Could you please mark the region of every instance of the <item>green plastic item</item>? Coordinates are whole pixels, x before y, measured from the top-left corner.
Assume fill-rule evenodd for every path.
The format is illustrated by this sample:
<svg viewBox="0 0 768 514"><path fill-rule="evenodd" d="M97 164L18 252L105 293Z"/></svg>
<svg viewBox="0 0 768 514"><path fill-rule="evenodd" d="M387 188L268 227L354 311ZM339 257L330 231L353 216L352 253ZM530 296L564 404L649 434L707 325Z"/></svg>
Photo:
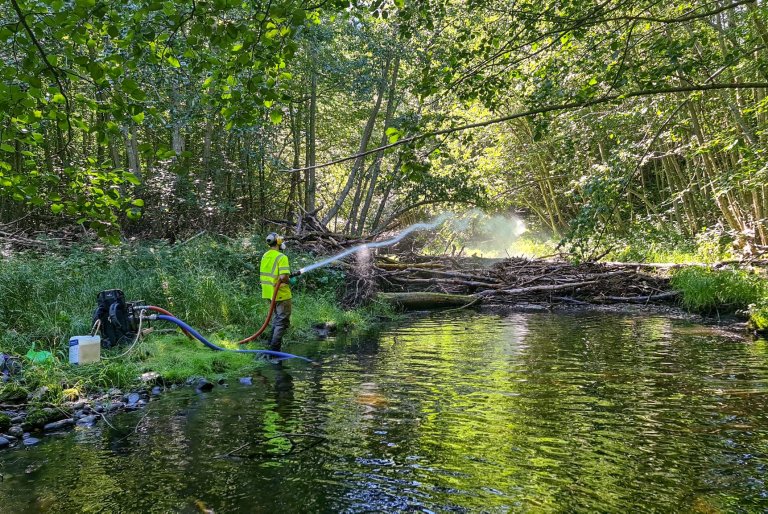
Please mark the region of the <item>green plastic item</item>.
<svg viewBox="0 0 768 514"><path fill-rule="evenodd" d="M35 351L35 343L33 343L31 349L26 353L26 357L33 363L43 363L48 361L52 359L52 353L47 351Z"/></svg>

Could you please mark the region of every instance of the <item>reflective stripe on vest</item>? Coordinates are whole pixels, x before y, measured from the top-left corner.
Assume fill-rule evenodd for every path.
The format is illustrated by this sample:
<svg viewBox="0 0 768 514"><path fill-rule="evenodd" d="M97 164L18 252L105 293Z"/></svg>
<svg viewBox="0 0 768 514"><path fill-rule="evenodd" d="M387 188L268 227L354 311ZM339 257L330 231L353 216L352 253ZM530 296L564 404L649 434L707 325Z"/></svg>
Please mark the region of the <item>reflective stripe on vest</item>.
<svg viewBox="0 0 768 514"><path fill-rule="evenodd" d="M287 256L275 250L270 249L263 255L260 267L260 284L262 287L262 298L271 298L276 284L280 275L290 274L290 265ZM292 297L289 285L284 283L278 292L277 300L286 300Z"/></svg>

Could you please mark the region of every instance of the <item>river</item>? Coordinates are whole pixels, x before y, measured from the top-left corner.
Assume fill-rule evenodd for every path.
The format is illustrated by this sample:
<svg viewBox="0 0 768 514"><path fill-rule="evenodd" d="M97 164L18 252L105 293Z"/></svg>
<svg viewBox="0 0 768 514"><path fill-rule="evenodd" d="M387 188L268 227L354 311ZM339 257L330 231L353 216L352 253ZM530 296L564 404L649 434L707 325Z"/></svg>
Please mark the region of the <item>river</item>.
<svg viewBox="0 0 768 514"><path fill-rule="evenodd" d="M234 383L203 394L184 387L153 400L146 410L123 414L96 426L46 438L39 447L0 453L0 511L5 512L447 512L721 512L768 510L768 345L765 341L747 342L684 321L661 317L593 313L484 315L461 313L422 315L366 336L293 345L287 350L323 359L324 365L314 368L295 361L255 372L252 386Z"/></svg>

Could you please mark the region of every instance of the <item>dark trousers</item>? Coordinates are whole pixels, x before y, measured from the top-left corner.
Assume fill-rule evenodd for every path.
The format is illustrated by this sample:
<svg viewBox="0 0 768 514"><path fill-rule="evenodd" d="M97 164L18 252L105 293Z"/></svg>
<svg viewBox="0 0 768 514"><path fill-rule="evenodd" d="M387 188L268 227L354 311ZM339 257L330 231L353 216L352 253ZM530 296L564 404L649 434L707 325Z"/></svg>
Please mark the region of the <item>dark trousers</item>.
<svg viewBox="0 0 768 514"><path fill-rule="evenodd" d="M272 336L269 349L275 351L280 351L283 337L290 325L290 319L292 307L291 299L280 301L276 301L275 309L272 320Z"/></svg>

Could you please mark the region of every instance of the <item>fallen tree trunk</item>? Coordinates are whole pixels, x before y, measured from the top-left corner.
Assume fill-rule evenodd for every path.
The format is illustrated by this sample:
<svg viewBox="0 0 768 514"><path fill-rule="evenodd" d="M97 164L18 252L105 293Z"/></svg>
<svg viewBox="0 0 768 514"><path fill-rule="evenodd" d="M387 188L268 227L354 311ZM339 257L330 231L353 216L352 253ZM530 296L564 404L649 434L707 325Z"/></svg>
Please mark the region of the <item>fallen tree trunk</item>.
<svg viewBox="0 0 768 514"><path fill-rule="evenodd" d="M498 284L499 282L497 279L480 275L479 274L475 275L464 272L460 272L444 271L432 269L424 269L419 267L417 268L412 268L405 270L407 273L411 273L425 275L431 275L440 277L444 277L464 279L471 281L482 281L487 282L490 284Z"/></svg>
<svg viewBox="0 0 768 514"><path fill-rule="evenodd" d="M478 299L470 295L461 295L440 293L420 292L405 292L401 293L379 293L377 297L386 302L407 309L422 309L446 307L463 306L476 301Z"/></svg>
<svg viewBox="0 0 768 514"><path fill-rule="evenodd" d="M591 281L575 282L561 284L534 286L521 288L496 290L486 290L475 294L475 296L484 297L498 295L508 295L512 296L529 294L531 293L555 291L567 289L571 289L594 284L599 281L595 280L589 280Z"/></svg>
<svg viewBox="0 0 768 514"><path fill-rule="evenodd" d="M493 284L485 282L469 281L460 279L450 278L441 279L437 278L415 278L407 277L389 276L388 279L400 283L408 285L453 285L464 286L474 288L482 288L505 287L501 284Z"/></svg>

